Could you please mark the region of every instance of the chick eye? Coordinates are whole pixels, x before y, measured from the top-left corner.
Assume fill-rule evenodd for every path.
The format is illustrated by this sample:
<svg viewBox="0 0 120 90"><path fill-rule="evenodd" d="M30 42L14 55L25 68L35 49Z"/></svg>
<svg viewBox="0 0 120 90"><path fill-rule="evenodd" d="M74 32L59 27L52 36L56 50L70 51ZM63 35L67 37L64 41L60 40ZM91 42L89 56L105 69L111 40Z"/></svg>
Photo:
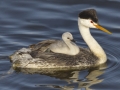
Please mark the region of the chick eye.
<svg viewBox="0 0 120 90"><path fill-rule="evenodd" d="M90 22L93 23L93 21Z"/></svg>
<svg viewBox="0 0 120 90"><path fill-rule="evenodd" d="M68 37L67 39L69 39Z"/></svg>

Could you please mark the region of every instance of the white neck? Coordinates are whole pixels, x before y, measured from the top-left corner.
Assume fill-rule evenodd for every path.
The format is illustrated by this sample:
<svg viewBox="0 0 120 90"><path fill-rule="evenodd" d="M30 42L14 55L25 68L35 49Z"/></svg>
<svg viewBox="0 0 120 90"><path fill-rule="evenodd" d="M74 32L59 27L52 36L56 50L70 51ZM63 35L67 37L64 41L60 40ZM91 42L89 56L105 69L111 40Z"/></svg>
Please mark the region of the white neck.
<svg viewBox="0 0 120 90"><path fill-rule="evenodd" d="M83 25L80 23L80 19L78 19L78 22L79 30L84 40L94 55L98 57L100 61L99 63L101 64L104 63L107 59L106 55L104 51L100 45L98 43L92 36L90 32L89 27L87 27Z"/></svg>
<svg viewBox="0 0 120 90"><path fill-rule="evenodd" d="M67 45L69 49L68 53L71 55L75 55L79 53L79 51L80 51L78 46L74 43L69 41L68 41L64 43L68 44Z"/></svg>

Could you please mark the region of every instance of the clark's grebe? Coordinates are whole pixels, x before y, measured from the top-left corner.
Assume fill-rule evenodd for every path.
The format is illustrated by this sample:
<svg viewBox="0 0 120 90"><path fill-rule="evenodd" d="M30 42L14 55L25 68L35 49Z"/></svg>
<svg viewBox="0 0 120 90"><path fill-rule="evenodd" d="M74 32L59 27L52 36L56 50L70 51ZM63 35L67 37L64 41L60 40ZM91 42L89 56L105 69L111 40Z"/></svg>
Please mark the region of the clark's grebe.
<svg viewBox="0 0 120 90"><path fill-rule="evenodd" d="M89 49L84 49L86 48L79 47L80 51L79 53L75 55L71 55L58 53L51 52L48 50L47 50L51 45L57 41L58 40L46 40L33 45L31 45L27 48L23 48L19 50L10 56L11 61L13 62L13 66L15 67L28 68L71 68L75 68L91 66L99 65L105 63L107 59L106 55L104 51L100 45L98 43L92 36L90 32L89 28L97 28L106 32L110 34L111 34L110 32L98 24L98 20L97 18L96 11L93 9L88 9L81 12L80 13L78 19L78 24L79 30L83 38L87 45L88 45Z"/></svg>

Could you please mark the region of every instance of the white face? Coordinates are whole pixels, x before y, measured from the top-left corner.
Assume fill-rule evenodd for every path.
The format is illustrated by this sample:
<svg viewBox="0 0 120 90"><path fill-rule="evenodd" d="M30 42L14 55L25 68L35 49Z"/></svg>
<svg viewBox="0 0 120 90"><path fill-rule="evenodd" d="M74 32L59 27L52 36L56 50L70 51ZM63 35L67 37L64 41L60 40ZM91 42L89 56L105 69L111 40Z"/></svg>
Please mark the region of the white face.
<svg viewBox="0 0 120 90"><path fill-rule="evenodd" d="M66 41L70 41L73 40L73 37L71 33L69 32L65 32L64 34L63 32L62 39Z"/></svg>
<svg viewBox="0 0 120 90"><path fill-rule="evenodd" d="M78 18L78 23L84 25L86 27L92 28L96 28L95 25L98 25L90 19L84 19Z"/></svg>

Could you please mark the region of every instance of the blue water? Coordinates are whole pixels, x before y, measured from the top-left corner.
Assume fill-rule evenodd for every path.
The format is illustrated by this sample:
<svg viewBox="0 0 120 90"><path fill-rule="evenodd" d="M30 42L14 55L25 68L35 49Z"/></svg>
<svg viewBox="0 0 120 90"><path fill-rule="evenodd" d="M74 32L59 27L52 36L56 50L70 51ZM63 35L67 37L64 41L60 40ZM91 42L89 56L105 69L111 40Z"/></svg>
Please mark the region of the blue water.
<svg viewBox="0 0 120 90"><path fill-rule="evenodd" d="M1 0L0 3L0 90L119 90L120 88L120 49L120 45L119 41L120 37L120 1L118 0L71 0L67 1L63 0ZM8 56L12 54L17 50L23 47L27 47L31 44L39 42L43 40L50 39L60 39L63 32L68 31L72 33L74 37L77 42L77 44L83 47L88 47L85 43L79 33L77 22L79 11L80 13L83 9L93 8L96 9L100 24L112 32L112 35L107 34L99 30L95 29L91 29L91 32L94 37L104 49L107 54L108 58L106 65L102 66L99 68L90 69L78 71L55 72L52 74L42 74L36 70L26 70L16 71L11 67L12 65L9 60ZM12 72L9 73L8 71L11 71L12 68Z"/></svg>

